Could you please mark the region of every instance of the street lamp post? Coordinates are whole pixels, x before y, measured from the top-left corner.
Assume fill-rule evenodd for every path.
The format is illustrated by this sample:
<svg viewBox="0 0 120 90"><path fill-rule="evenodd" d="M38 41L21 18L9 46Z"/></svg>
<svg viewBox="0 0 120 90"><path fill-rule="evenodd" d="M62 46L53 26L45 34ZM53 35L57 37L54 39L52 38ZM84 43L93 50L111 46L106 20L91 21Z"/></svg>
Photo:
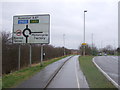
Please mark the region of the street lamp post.
<svg viewBox="0 0 120 90"><path fill-rule="evenodd" d="M84 44L85 42L85 12L87 12L87 10L84 10ZM83 54L85 57L85 44L84 46L84 50Z"/></svg>

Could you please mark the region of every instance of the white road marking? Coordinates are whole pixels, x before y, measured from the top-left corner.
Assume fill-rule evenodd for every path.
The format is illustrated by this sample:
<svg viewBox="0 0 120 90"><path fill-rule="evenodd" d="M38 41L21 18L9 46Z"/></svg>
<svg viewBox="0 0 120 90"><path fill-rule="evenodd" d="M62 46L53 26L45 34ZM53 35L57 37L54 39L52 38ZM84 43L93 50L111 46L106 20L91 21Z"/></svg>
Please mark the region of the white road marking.
<svg viewBox="0 0 120 90"><path fill-rule="evenodd" d="M110 60L116 62L114 63L118 63L118 59L113 56L105 56L109 59L109 58L113 58L111 59Z"/></svg>
<svg viewBox="0 0 120 90"><path fill-rule="evenodd" d="M77 69L77 65L76 61L77 63L77 59L75 62L75 71L77 82L78 88L80 89L79 79L78 76Z"/></svg>
<svg viewBox="0 0 120 90"><path fill-rule="evenodd" d="M118 60L118 56L117 58L113 56L111 56L112 58Z"/></svg>
<svg viewBox="0 0 120 90"><path fill-rule="evenodd" d="M109 75L104 71L95 63L94 58L93 58L92 62L93 60L93 62L100 71L105 75L107 79L113 83L117 88L120 88L120 87Z"/></svg>

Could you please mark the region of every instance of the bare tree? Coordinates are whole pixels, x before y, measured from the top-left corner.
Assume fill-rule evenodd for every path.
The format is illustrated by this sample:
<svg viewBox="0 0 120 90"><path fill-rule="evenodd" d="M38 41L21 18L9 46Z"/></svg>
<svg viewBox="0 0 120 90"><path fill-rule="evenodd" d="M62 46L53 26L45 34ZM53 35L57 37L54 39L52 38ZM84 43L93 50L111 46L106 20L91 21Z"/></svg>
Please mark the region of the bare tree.
<svg viewBox="0 0 120 90"><path fill-rule="evenodd" d="M7 32L1 32L2 36L2 58L3 56L2 61L2 73L8 73L13 72L17 70L18 70L18 44L13 44L12 41L12 37L11 33ZM44 50L43 50L45 54L44 59L44 60L48 60L52 58L63 56L63 52L64 52L62 47L55 47L51 45L44 45ZM27 44L21 44L21 59L20 61L21 65L20 63L21 68L23 67L27 67L29 64L29 45ZM41 52L40 51L41 45L39 44L32 44L32 63L36 63L40 62L40 57L41 59L40 54ZM67 55L71 53L71 51L70 50L65 48L67 50L65 50Z"/></svg>
<svg viewBox="0 0 120 90"><path fill-rule="evenodd" d="M98 51L96 47L95 46L91 47L90 45L86 45L85 48L85 52L86 50L85 55L97 55L98 53ZM82 55L83 55L84 46L82 44L79 48L81 56Z"/></svg>

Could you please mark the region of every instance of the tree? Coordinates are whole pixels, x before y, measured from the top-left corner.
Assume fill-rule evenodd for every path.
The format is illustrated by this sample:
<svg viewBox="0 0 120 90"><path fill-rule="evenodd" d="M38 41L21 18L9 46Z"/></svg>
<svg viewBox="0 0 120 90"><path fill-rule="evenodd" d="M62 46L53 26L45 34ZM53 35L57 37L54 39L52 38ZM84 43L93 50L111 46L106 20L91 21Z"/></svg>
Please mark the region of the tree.
<svg viewBox="0 0 120 90"><path fill-rule="evenodd" d="M90 47L90 45L86 45L85 48L85 55L97 55L98 51L96 47L94 46L95 47ZM81 55L83 55L84 47L82 44L79 48Z"/></svg>
<svg viewBox="0 0 120 90"><path fill-rule="evenodd" d="M7 32L1 32L2 36L2 71L3 75L5 72L5 74L16 71L17 69L18 71L18 46L19 48L18 44L13 44L12 41L12 37L11 33ZM51 45L44 45L43 48L44 46L44 50L43 50L45 54L44 59L44 60L48 60L53 58L63 56L63 47L55 47ZM29 44L21 44L21 57L20 61L21 65L20 63L21 68L24 67L30 66L29 65ZM40 61L41 56L40 58L41 51L40 53L40 51L41 45L39 44L32 44L32 63L39 63ZM65 47L66 55L67 55L71 53L71 50L70 50L66 48Z"/></svg>
<svg viewBox="0 0 120 90"><path fill-rule="evenodd" d="M108 54L113 55L114 55L115 51L111 45L108 45L101 50L101 51Z"/></svg>

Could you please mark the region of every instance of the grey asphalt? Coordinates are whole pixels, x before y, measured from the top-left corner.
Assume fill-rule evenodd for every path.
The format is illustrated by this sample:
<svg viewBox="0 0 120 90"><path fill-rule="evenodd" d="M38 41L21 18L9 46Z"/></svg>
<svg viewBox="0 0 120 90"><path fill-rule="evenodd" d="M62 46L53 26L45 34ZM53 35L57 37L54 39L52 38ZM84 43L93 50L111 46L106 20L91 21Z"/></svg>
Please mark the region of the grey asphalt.
<svg viewBox="0 0 120 90"><path fill-rule="evenodd" d="M60 71L58 73L54 78L50 84L49 84L47 88L88 88L89 87L85 77L82 72L79 66L78 56L79 57L78 55L73 57L68 61L67 61Z"/></svg>
<svg viewBox="0 0 120 90"><path fill-rule="evenodd" d="M94 58L95 63L105 72L109 75L112 79L113 80L117 83L118 83L118 71L119 69L120 70L119 68L118 70L118 59L119 60L117 56L98 56Z"/></svg>
<svg viewBox="0 0 120 90"><path fill-rule="evenodd" d="M61 66L62 65L64 65L62 64L72 56L69 56L65 58L53 63L49 65L45 68L39 72L38 73L27 80L23 81L23 82L16 86L16 88L44 88L46 84L49 80L54 74Z"/></svg>

